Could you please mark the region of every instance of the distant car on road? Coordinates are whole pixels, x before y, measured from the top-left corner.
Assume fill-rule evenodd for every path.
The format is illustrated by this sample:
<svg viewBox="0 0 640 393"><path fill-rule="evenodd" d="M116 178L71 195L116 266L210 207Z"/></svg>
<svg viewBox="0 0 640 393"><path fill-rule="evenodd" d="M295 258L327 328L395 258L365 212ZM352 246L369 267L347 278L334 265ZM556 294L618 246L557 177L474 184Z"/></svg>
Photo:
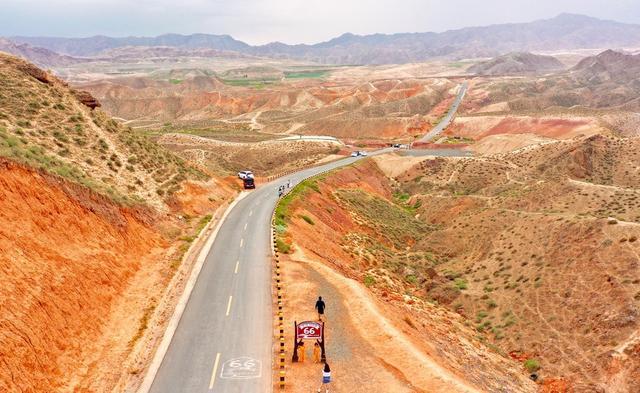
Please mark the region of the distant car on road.
<svg viewBox="0 0 640 393"><path fill-rule="evenodd" d="M357 151L355 151L351 153L351 157L357 157L359 156L359 152Z"/></svg>
<svg viewBox="0 0 640 393"><path fill-rule="evenodd" d="M255 189L255 182L253 178L254 177L248 178L248 177L243 179L243 183L244 189Z"/></svg>
<svg viewBox="0 0 640 393"><path fill-rule="evenodd" d="M351 153L351 157L366 156L368 155L366 151L355 151Z"/></svg>
<svg viewBox="0 0 640 393"><path fill-rule="evenodd" d="M367 152L365 151L360 151L358 152L360 156L368 156Z"/></svg>
<svg viewBox="0 0 640 393"><path fill-rule="evenodd" d="M392 147L395 148L400 148L401 146L401 144L399 144L395 143L397 144L392 144Z"/></svg>
<svg viewBox="0 0 640 393"><path fill-rule="evenodd" d="M238 172L238 177L241 179L252 179L254 178L254 174L250 171L242 171Z"/></svg>

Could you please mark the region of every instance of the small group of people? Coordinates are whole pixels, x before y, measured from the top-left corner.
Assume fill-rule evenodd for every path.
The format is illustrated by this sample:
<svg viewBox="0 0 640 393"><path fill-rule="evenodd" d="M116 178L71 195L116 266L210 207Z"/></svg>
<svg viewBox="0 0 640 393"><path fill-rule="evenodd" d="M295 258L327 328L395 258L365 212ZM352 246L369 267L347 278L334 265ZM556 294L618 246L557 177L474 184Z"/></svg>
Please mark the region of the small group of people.
<svg viewBox="0 0 640 393"><path fill-rule="evenodd" d="M325 362L322 374L322 384L320 388L318 388L318 393L320 393L323 385L325 387L325 393L329 393L328 385L331 381L331 371L329 365ZM315 304L315 309L318 314L318 320L323 321L324 314L326 306L324 301L320 295ZM316 362L316 347L317 349L318 360L320 355L320 349L319 344L317 341L314 345L314 362Z"/></svg>
<svg viewBox="0 0 640 393"><path fill-rule="evenodd" d="M325 393L329 392L328 386L331 382L331 370L329 364L325 362L322 373L322 383L316 392L320 393L324 386ZM304 363L306 355L305 352L305 348L303 340L299 340L301 341L297 344L297 350L298 360L300 363ZM321 363L321 350L320 345L318 341L315 341L313 349L313 359L314 363Z"/></svg>
<svg viewBox="0 0 640 393"><path fill-rule="evenodd" d="M300 340L297 345L298 362L304 363L306 356L304 341ZM321 363L321 348L319 343L317 340L314 344L313 351L313 363Z"/></svg>
<svg viewBox="0 0 640 393"><path fill-rule="evenodd" d="M292 181L289 179L287 183L283 185L280 185L278 189L278 193L279 197L282 197L287 189L290 189L292 186Z"/></svg>

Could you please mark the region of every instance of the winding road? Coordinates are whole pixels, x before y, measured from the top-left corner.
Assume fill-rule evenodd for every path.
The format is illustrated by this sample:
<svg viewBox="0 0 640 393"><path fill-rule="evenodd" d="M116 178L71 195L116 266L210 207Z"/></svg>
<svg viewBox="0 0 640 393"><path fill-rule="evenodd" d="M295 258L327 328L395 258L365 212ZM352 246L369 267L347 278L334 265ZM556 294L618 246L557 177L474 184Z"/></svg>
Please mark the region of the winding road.
<svg viewBox="0 0 640 393"><path fill-rule="evenodd" d="M263 393L272 391L272 320L270 226L272 213L278 199L277 187L291 180L294 185L308 177L328 170L351 164L362 157L349 157L320 166L304 170L259 187L237 203L223 220L203 265L170 343L149 390L152 393L204 393L213 392L236 393ZM450 123L465 95L468 85L464 82L447 115L438 125L420 140L427 141L442 132ZM383 154L394 149L383 149L370 154Z"/></svg>
<svg viewBox="0 0 640 393"><path fill-rule="evenodd" d="M421 138L418 142L429 142L436 136L443 132L450 124L457 111L459 106L464 98L468 88L468 82L465 81L460 85L458 94L455 99L448 112L442 120L430 131Z"/></svg>
<svg viewBox="0 0 640 393"><path fill-rule="evenodd" d="M359 159L349 157L317 167L304 170L260 187L238 202L230 211L222 223L204 263L170 344L151 386L150 393L184 393L213 392L236 393L269 392L272 388L272 320L270 226L273 209L278 199L277 187L291 179L294 185L308 177L321 172L353 163ZM385 153L391 149L384 149L373 154Z"/></svg>

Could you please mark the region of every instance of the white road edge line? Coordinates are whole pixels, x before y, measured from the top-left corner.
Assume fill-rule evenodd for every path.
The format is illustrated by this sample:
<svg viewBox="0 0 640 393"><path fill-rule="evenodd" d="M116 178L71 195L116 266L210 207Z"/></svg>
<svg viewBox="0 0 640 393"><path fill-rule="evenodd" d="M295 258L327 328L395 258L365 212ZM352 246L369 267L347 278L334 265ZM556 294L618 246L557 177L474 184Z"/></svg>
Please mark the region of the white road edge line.
<svg viewBox="0 0 640 393"><path fill-rule="evenodd" d="M214 364L212 372L209 386L209 390L213 389L213 388L215 381L220 358L221 354L219 353L217 353Z"/></svg>
<svg viewBox="0 0 640 393"><path fill-rule="evenodd" d="M151 362L141 386L138 388L137 393L147 393L149 392L168 349L193 290L200 272L221 227L229 214L237 204L249 194L248 192L241 192L238 196L227 208L201 250L194 265L190 276L181 295L159 345Z"/></svg>
<svg viewBox="0 0 640 393"><path fill-rule="evenodd" d="M226 316L229 316L230 311L233 297L230 294L229 298L226 312Z"/></svg>

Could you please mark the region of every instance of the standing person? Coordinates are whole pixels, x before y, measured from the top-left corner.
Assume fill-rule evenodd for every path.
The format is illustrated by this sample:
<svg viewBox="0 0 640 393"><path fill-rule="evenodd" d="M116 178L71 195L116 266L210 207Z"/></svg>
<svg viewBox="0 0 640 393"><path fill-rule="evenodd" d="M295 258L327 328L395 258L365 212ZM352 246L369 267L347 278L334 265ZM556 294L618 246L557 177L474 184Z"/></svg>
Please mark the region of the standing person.
<svg viewBox="0 0 640 393"><path fill-rule="evenodd" d="M318 320L321 321L324 314L325 308L326 306L324 301L323 301L321 296L320 295L315 305L315 309L317 310L318 314Z"/></svg>
<svg viewBox="0 0 640 393"><path fill-rule="evenodd" d="M329 391L328 385L331 381L331 371L329 366L327 362L325 364L322 375L322 384L325 388L325 393L328 393Z"/></svg>
<svg viewBox="0 0 640 393"><path fill-rule="evenodd" d="M289 179L287 184L287 188L291 188L292 184L292 183L291 179Z"/></svg>
<svg viewBox="0 0 640 393"><path fill-rule="evenodd" d="M300 363L304 363L305 359L305 350L304 343L301 339L300 342L298 344L298 360Z"/></svg>

